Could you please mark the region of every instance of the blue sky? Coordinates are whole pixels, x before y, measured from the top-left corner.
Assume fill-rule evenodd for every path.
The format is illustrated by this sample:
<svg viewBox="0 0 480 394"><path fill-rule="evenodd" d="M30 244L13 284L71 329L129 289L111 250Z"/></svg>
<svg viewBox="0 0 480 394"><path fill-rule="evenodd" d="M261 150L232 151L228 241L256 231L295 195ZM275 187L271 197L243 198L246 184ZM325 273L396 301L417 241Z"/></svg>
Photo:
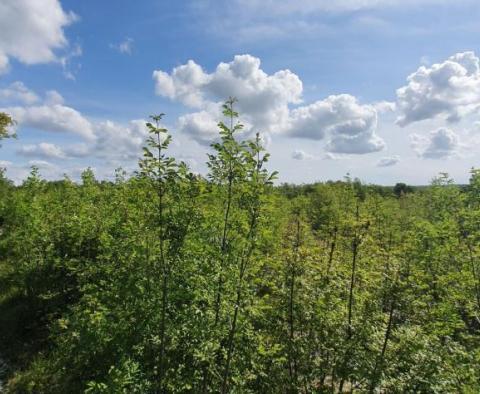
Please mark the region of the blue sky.
<svg viewBox="0 0 480 394"><path fill-rule="evenodd" d="M441 171L449 172L457 182L467 182L469 168L479 166L480 133L479 2L472 0L343 0L333 1L253 0L141 1L5 0L0 6L0 109L16 117L19 139L3 141L0 151L0 165L7 168L7 175L19 183L26 175L31 164L39 166L43 175L52 180L66 173L75 178L86 166L92 166L100 178L110 178L118 165L134 171L145 135L144 121L151 113L166 112L165 123L174 135L173 154L190 164L195 171L203 172L208 143L215 137L220 102L229 95L237 95L247 136L260 130L272 154L271 167L280 171L280 180L297 183L342 178L347 172L367 182L387 184L403 181L414 184L424 184Z"/></svg>

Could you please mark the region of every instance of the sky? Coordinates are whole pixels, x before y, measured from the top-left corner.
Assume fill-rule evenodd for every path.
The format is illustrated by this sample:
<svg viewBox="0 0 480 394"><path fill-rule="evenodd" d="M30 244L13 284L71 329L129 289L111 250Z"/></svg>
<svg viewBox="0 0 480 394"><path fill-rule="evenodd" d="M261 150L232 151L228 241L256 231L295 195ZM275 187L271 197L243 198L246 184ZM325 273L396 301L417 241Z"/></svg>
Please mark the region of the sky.
<svg viewBox="0 0 480 394"><path fill-rule="evenodd" d="M9 113L16 121L17 139L2 140L0 167L5 167L7 176L19 184L35 165L46 179L61 179L65 174L76 180L86 167L91 167L99 179L113 179L115 168L122 167L130 173L136 170L147 133L145 123L152 114L165 113L164 124L173 136L170 154L185 162L196 172L205 173L207 153L218 132L222 102L230 96L236 97L240 120L245 126L242 139L260 133L271 156L270 169L279 171L279 182L303 183L341 179L347 174L368 183L390 185L400 182L425 185L441 172L447 172L458 183L468 182L470 168L480 166L480 2L476 0L229 0L129 1L67 0L1 0L0 13L0 111Z"/></svg>

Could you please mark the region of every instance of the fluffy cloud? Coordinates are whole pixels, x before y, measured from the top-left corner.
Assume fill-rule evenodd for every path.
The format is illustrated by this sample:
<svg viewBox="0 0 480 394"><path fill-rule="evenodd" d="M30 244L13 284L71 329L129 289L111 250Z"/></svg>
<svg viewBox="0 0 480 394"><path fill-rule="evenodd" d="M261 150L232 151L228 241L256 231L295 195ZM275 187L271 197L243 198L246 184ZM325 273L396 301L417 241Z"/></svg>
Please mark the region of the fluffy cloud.
<svg viewBox="0 0 480 394"><path fill-rule="evenodd" d="M154 71L155 89L157 94L200 110L180 117L177 126L179 130L190 135L194 139L203 144L211 142L217 134L217 121L222 118L219 110L220 104L226 97L233 96L238 99L237 108L240 113L247 132L260 131L267 134L281 133L296 137L320 140L328 136L327 149L332 152L362 154L381 150L385 145L382 139L376 135L377 119L377 107L382 110L392 109L393 105L385 102L372 105L360 105L354 96L346 95L332 96L309 105L301 106L302 100L303 85L299 77L289 70L281 70L269 75L261 69L261 60L250 55L236 55L232 62L219 64L213 73L206 73L202 67L191 60L185 64L177 67L169 74L160 70Z"/></svg>
<svg viewBox="0 0 480 394"><path fill-rule="evenodd" d="M20 81L16 81L7 87L0 90L0 101L12 103L32 104L38 101L39 97L35 93L29 89Z"/></svg>
<svg viewBox="0 0 480 394"><path fill-rule="evenodd" d="M396 165L400 160L400 157L396 155L393 156L383 157L378 160L377 165L379 167L388 167Z"/></svg>
<svg viewBox="0 0 480 394"><path fill-rule="evenodd" d="M424 137L417 134L410 135L412 146L420 158L439 159L451 157L457 154L461 144L459 137L455 132L447 128L440 128L431 132L428 137Z"/></svg>
<svg viewBox="0 0 480 394"><path fill-rule="evenodd" d="M380 101L372 104L375 109L376 109L378 113L383 113L394 112L396 108L396 104L392 102L386 101Z"/></svg>
<svg viewBox="0 0 480 394"><path fill-rule="evenodd" d="M190 107L212 112L212 108L230 96L238 98L238 109L249 123L253 124L259 129L266 132L272 132L285 124L288 119L289 110L288 105L300 103L303 89L302 83L298 76L288 70L281 70L271 75L264 72L260 67L260 59L249 55L237 55L232 62L219 64L213 73L207 73L197 64L191 60L184 65L177 67L169 74L161 70L154 71L155 89L157 94L180 102Z"/></svg>
<svg viewBox="0 0 480 394"><path fill-rule="evenodd" d="M126 125L121 125L108 120L95 125L95 134L97 138L96 144L92 148L92 153L102 158L114 158L122 160L131 160L140 157L141 153L141 147L143 146L148 133L144 120L132 120Z"/></svg>
<svg viewBox="0 0 480 394"><path fill-rule="evenodd" d="M24 145L17 151L18 154L29 157L51 158L56 159L64 159L66 156L63 150L59 146L49 143L43 142L35 146L34 144Z"/></svg>
<svg viewBox="0 0 480 394"><path fill-rule="evenodd" d="M0 72L7 71L10 57L16 58L23 63L27 64L46 63L60 60L54 51L66 47L68 43L64 33L64 28L70 24L76 19L76 15L64 11L59 0L5 0L0 3L0 26L2 26L2 34L0 34Z"/></svg>
<svg viewBox="0 0 480 394"><path fill-rule="evenodd" d="M217 124L220 114L216 117L211 112L205 111L201 111L180 116L177 123L177 128L184 133L191 136L199 143L207 145L211 143L218 137L218 128Z"/></svg>
<svg viewBox="0 0 480 394"><path fill-rule="evenodd" d="M430 67L422 66L407 78L407 85L397 90L397 107L401 114L397 121L398 125L405 126L414 122L434 118L438 116L446 117L447 121L455 121L474 110L480 108L480 75L479 58L472 52L463 52L452 56L442 63L434 64Z"/></svg>
<svg viewBox="0 0 480 394"><path fill-rule="evenodd" d="M292 110L288 133L292 136L319 140L328 135L329 139L326 148L329 152L360 154L378 151L383 149L385 144L381 138L376 135L377 121L377 112L374 106L359 104L354 96L343 94L344 95L330 96L324 100Z"/></svg>
<svg viewBox="0 0 480 394"><path fill-rule="evenodd" d="M18 124L19 127L29 127L47 131L73 133L78 135L87 140L93 141L96 139L94 129L92 123L76 110L68 106L64 105L64 100L59 92L52 90L46 92L45 97L42 103L36 103L40 100L37 94L28 89L22 82L15 82L7 88L0 91L0 98L11 103L20 102L25 105L19 105L0 108L0 111L9 113Z"/></svg>
<svg viewBox="0 0 480 394"><path fill-rule="evenodd" d="M145 125L146 121L141 119L133 120L126 124L119 124L109 120L103 121L92 121L85 117L78 111L64 104L64 98L56 91L52 90L46 92L43 102L32 105L16 106L0 108L0 111L9 113L17 122L19 127L29 127L41 130L65 133L73 133L83 138L84 142L70 144L61 147L52 143L44 142L37 144L29 144L21 146L17 152L20 156L55 159L79 158L88 156L111 160L128 160L135 159L141 156L141 148L144 144L148 133ZM22 83L18 82L8 88L8 93L3 96L11 100L18 99L29 102L39 100L38 96L27 88Z"/></svg>
<svg viewBox="0 0 480 394"><path fill-rule="evenodd" d="M2 109L2 111L9 113L18 122L19 126L23 126L35 128L46 131L63 132L74 133L88 140L95 140L95 135L92 125L89 120L84 117L81 113L70 107L59 104L43 104L45 105L29 106L23 107L19 106Z"/></svg>
<svg viewBox="0 0 480 394"><path fill-rule="evenodd" d="M159 70L153 71L153 78L155 82L155 90L156 94L175 100L179 101L188 106L200 108L204 102L203 98L204 90L211 79L211 76L205 73L201 67L192 60L190 60L185 64L174 68L171 74Z"/></svg>
<svg viewBox="0 0 480 394"><path fill-rule="evenodd" d="M141 149L145 142L147 131L144 120L134 120L124 125L108 120L91 124L96 138L86 143L79 143L66 145L61 147L55 144L44 142L37 144L29 144L21 146L17 151L18 154L27 157L34 157L44 159L65 159L87 157L87 156L110 160L116 160L118 161L138 159L141 155Z"/></svg>
<svg viewBox="0 0 480 394"><path fill-rule="evenodd" d="M292 152L292 158L296 160L302 160L313 159L314 157L314 156L301 150L296 150Z"/></svg>

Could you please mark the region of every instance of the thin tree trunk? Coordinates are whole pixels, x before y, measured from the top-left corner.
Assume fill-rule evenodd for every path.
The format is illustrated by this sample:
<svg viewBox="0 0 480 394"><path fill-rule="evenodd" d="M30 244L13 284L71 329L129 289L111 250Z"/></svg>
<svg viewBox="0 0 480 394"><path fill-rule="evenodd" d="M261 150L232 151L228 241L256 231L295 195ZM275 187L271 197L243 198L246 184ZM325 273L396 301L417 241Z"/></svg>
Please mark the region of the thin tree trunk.
<svg viewBox="0 0 480 394"><path fill-rule="evenodd" d="M391 302L390 306L389 315L387 326L385 333L381 352L375 363L374 369L372 375L371 383L369 393L373 393L376 387L378 381L378 377L379 373L381 373L388 342L390 339L391 333L393 326L394 315L395 307L395 297Z"/></svg>
<svg viewBox="0 0 480 394"><path fill-rule="evenodd" d="M215 322L214 326L216 327L220 316L221 302L221 296L223 285L223 270L225 262L225 257L227 241L227 237L229 221L229 216L231 207L233 187L234 175L232 166L232 162L230 160L229 164L228 175L227 200L226 204L227 204L225 211L223 225L223 232L221 244L221 261L217 289L215 304ZM233 114L230 117L230 132L233 133Z"/></svg>
<svg viewBox="0 0 480 394"><path fill-rule="evenodd" d="M162 276L162 301L160 327L160 348L159 371L159 384L161 392L165 392L164 386L165 368L166 333L167 298L168 296L167 292L168 276L164 252L164 215L163 211L164 205L163 203L164 191L160 160L161 160L161 144L160 135L157 133L158 155L157 183L158 203L159 222L158 237L160 250L159 263Z"/></svg>
<svg viewBox="0 0 480 394"><path fill-rule="evenodd" d="M220 320L221 302L224 281L223 276L224 266L225 268L227 240L230 214L233 196L233 185L234 177L232 163L229 163L227 192L226 205L223 221L222 238L220 244L220 265L218 275L217 288L215 296L215 302L214 306L215 314L213 328L216 328ZM207 366L204 366L203 372L202 393L207 393L208 391L209 380ZM230 118L230 130L233 130L233 117Z"/></svg>
<svg viewBox="0 0 480 394"><path fill-rule="evenodd" d="M354 289L356 278L356 267L357 263L358 247L360 243L359 235L358 234L356 229L352 243L352 265L350 282L349 291L348 304L347 327L347 339L346 337L347 348L342 366L342 369L344 369L346 365L350 346L348 345L351 340L353 333L352 327L353 313L354 293ZM345 381L344 377L341 378L339 389L339 393L343 392L343 389ZM357 225L359 220L359 207L357 203L356 212L356 219Z"/></svg>
<svg viewBox="0 0 480 394"><path fill-rule="evenodd" d="M214 326L217 326L219 319L220 314L221 296L223 285L223 271L225 263L226 255L225 257L226 252L227 238L229 222L229 218L231 206L232 198L233 176L230 172L229 176L226 206L223 223L223 231L221 243L220 245L221 259L217 288L215 303L215 321ZM231 167L230 170L231 173Z"/></svg>
<svg viewBox="0 0 480 394"><path fill-rule="evenodd" d="M336 225L334 228L333 239L330 246L329 256L328 261L326 275L327 280L329 280L330 273L332 266L333 262L333 258L336 246L336 243L338 228Z"/></svg>
<svg viewBox="0 0 480 394"><path fill-rule="evenodd" d="M256 232L256 227L258 216L258 212L255 210L252 215L252 220L250 224L250 230L247 238L250 242L249 248L246 255L242 256L240 264L239 279L237 288L236 299L231 327L229 331L227 342L227 357L222 381L221 392L222 394L226 394L228 391L228 382L229 378L231 361L234 353L234 341L236 332L239 310L242 302L243 294L242 290L244 277L246 271L254 248L254 235Z"/></svg>
<svg viewBox="0 0 480 394"><path fill-rule="evenodd" d="M472 247L470 243L471 242L466 241L469 252L469 257L471 268L472 273L475 283L475 293L476 297L477 305L480 311L480 278L477 272L473 255Z"/></svg>
<svg viewBox="0 0 480 394"><path fill-rule="evenodd" d="M300 221L297 216L296 227L296 237L293 250L293 260L290 268L289 299L289 351L288 355L289 363L290 387L291 392L294 392L294 388L296 388L298 383L298 376L296 356L294 354L294 339L295 335L294 318L295 283L296 279L296 267L298 260L298 251L300 244Z"/></svg>

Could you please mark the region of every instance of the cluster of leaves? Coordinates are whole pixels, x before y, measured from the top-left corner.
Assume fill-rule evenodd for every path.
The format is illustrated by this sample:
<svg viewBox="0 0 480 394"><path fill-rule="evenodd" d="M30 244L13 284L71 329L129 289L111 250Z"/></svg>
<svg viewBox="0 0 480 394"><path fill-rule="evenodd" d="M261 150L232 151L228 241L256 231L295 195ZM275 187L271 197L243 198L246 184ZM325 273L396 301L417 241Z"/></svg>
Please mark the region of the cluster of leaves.
<svg viewBox="0 0 480 394"><path fill-rule="evenodd" d="M219 122L220 133L208 158L208 177L199 176L167 154L171 137L161 125L162 115L154 116L148 126L150 133L138 171L131 179L118 169L115 182L98 182L91 170L84 171L80 185L68 179L51 183L41 179L36 168L22 185L16 187L2 175L0 180L0 353L9 363L7 393L208 393L417 392L422 393L479 392L480 384L480 171L473 170L469 186L460 189L444 174L434 180L431 186L414 191L402 185L390 190L363 185L352 179L300 187L271 185L277 175L264 168L268 160L259 136L242 141L243 130L231 98L223 106L226 122Z"/></svg>
<svg viewBox="0 0 480 394"><path fill-rule="evenodd" d="M15 138L16 134L15 133L11 131L11 129L15 124L15 122L9 114L2 112L0 112L0 142L2 139L11 138Z"/></svg>

